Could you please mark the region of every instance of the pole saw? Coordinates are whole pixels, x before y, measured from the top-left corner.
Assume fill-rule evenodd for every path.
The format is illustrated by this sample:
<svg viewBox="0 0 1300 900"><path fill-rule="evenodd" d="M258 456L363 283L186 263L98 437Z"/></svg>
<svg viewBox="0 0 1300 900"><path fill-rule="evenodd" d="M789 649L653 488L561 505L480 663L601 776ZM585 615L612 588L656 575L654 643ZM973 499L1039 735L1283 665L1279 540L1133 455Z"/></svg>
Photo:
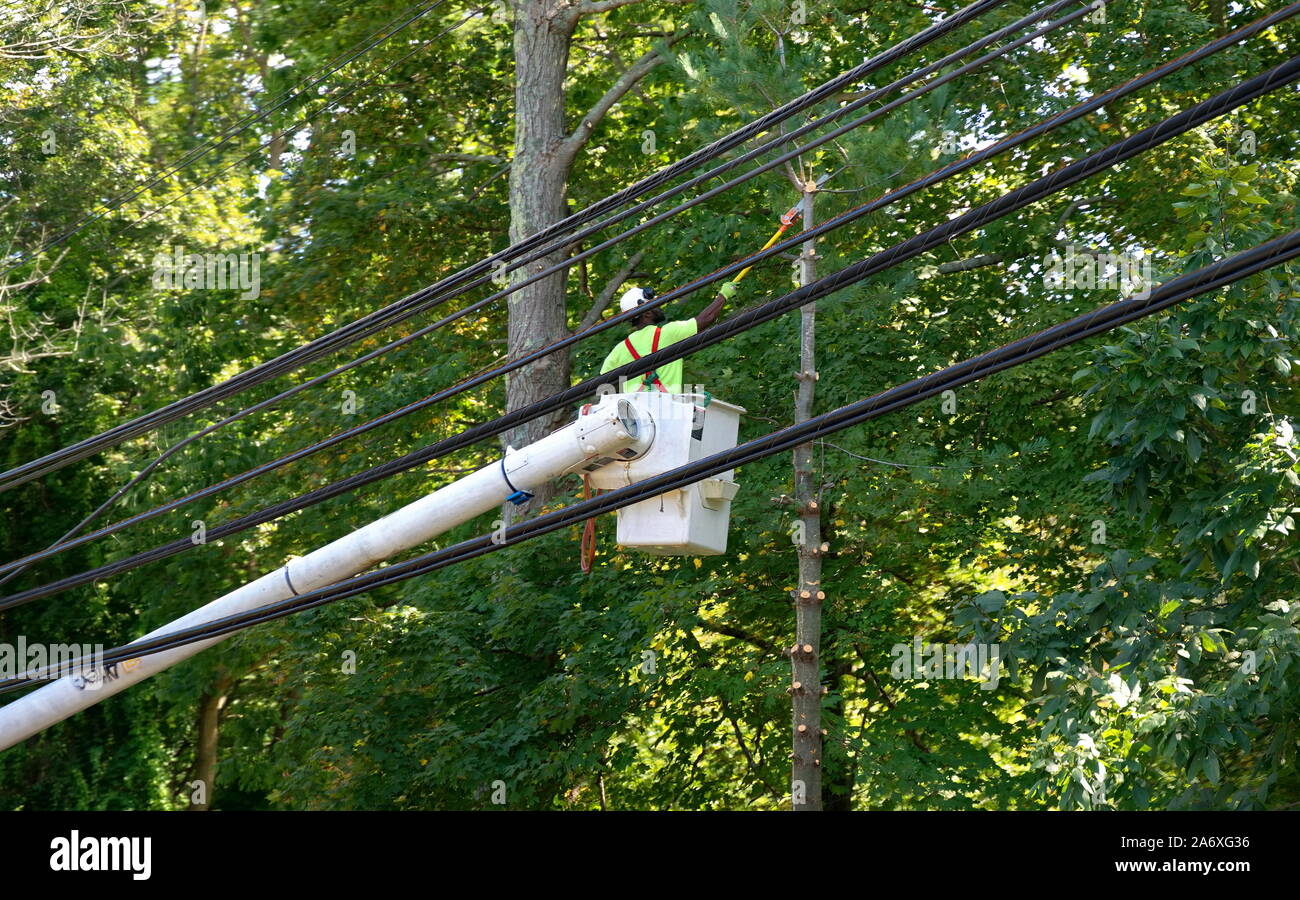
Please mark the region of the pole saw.
<svg viewBox="0 0 1300 900"><path fill-rule="evenodd" d="M587 520L584 524L580 542L580 568L585 575L592 571L596 554L596 517ZM772 247L793 225L801 210L801 203L797 203L779 217L779 227L758 252L760 253ZM820 177L813 185L814 190L818 190L829 180L847 167L845 165ZM593 494L589 475L584 474L583 483L583 500L589 499ZM744 268L728 284L735 286L755 267L751 265ZM583 413L587 413L587 407L583 407Z"/></svg>

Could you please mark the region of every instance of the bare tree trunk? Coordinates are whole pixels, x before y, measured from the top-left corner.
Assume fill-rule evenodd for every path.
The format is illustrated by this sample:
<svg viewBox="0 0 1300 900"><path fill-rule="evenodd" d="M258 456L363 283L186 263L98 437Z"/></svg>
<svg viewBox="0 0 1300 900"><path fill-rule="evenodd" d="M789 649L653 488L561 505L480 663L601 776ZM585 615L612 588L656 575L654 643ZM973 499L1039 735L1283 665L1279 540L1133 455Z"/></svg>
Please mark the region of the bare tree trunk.
<svg viewBox="0 0 1300 900"><path fill-rule="evenodd" d="M798 542L799 584L794 596L796 613L796 641L792 651L792 808L796 811L820 811L822 807L821 786L822 777L821 688L820 655L822 602L825 596L821 589L821 520L813 469L813 444L798 445L793 452L794 495L799 513L801 529ZM802 306L800 328L800 367L794 420L797 425L813 416L816 378L815 345L815 302ZM800 262L800 283L805 286L815 280L815 239L804 242ZM803 227L806 231L814 225L813 206L814 194L806 189L802 198Z"/></svg>
<svg viewBox="0 0 1300 900"><path fill-rule="evenodd" d="M565 131L565 82L571 36L576 22L569 0L533 0L515 3L514 57L515 61L515 150L510 173L511 241L517 243L566 216L566 186L572 158ZM508 348L514 358L566 336L565 273L557 273L509 295ZM506 377L507 411L513 411L570 386L569 354L556 352ZM569 417L569 411L558 412L522 425L505 434L505 441L516 448L538 440ZM562 250L511 273L516 282L564 259ZM538 492L537 507L550 498Z"/></svg>
<svg viewBox="0 0 1300 900"><path fill-rule="evenodd" d="M639 0L594 3L583 0L514 0L515 116L515 149L510 171L511 241L523 240L566 216L567 181L575 158L606 115L643 78L666 58L654 48L624 69L579 120L573 132L565 133L566 101L565 85L571 39L579 19L631 4ZM514 359L566 337L566 273L556 273L509 295L508 351ZM567 353L554 353L506 376L506 411L513 411L570 387L570 361ZM571 418L575 410L561 410L508 431L503 442L518 447L538 440ZM515 284L563 260L570 247L565 247L510 274ZM536 509L553 496L553 489L539 489L529 509ZM670 45L686 33L680 31L666 37ZM515 514L508 503L504 517L508 522Z"/></svg>
<svg viewBox="0 0 1300 900"><path fill-rule="evenodd" d="M233 679L226 675L221 675L212 690L204 693L200 699L197 720L197 730L195 780L201 783L201 802L191 801L190 809L196 811L210 810L213 802L219 755L220 716L225 705ZM191 798L195 797L194 786L191 786Z"/></svg>

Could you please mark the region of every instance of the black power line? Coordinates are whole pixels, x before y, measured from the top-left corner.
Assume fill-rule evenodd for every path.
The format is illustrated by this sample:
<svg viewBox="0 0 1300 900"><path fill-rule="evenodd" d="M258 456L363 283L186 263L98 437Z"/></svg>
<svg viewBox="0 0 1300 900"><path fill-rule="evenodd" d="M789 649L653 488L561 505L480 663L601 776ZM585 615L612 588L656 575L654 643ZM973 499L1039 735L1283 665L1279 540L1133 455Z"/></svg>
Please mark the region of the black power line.
<svg viewBox="0 0 1300 900"><path fill-rule="evenodd" d="M207 530L208 539L219 539L393 475L464 446L501 433L522 422L574 404L594 394L601 385L617 384L619 378L632 377L749 329L912 258L1163 143L1264 94L1300 79L1299 55L1175 115L946 222L774 300L748 310L688 338L539 401L358 474ZM87 571L1 598L0 609L10 608L167 557L195 546L187 537Z"/></svg>
<svg viewBox="0 0 1300 900"><path fill-rule="evenodd" d="M521 254L596 217L704 162L737 146L790 117L820 103L848 85L996 7L1007 0L980 0L899 43L869 60L640 181L455 274L278 357L245 370L237 376L42 457L0 473L0 491L7 490L206 407L223 398L281 375L374 333L403 318L407 310L429 296L463 280L494 271L497 263Z"/></svg>
<svg viewBox="0 0 1300 900"><path fill-rule="evenodd" d="M1020 145L1041 134L1072 121L1147 86L1180 69L1205 58L1300 12L1300 3L1295 3L1116 87L1096 95L1025 130L937 170L773 246L660 296L634 313L619 314L504 365L486 371L398 409L209 486L73 540L59 542L45 550L0 566L0 573L10 572L0 583L35 562L202 499L333 446L473 388L624 321L644 310L671 302L702 287L870 213ZM345 368L318 377L240 412L176 444L151 464L151 468L188 442L209 433L237 417L272 404L294 392L307 388ZM349 368L456 317L461 311L348 364ZM937 84L932 82L902 96L877 111L884 112L910 100ZM948 75L956 75L969 68L964 66ZM148 467L133 483L149 473Z"/></svg>
<svg viewBox="0 0 1300 900"><path fill-rule="evenodd" d="M1118 301L899 386L670 471L507 528L503 534L487 534L271 604L112 649L0 682L0 691L10 691L102 664L111 664L221 636L414 577L520 543L790 449L906 407L1163 310L1300 256L1300 229L1170 281L1152 290Z"/></svg>
<svg viewBox="0 0 1300 900"><path fill-rule="evenodd" d="M1093 11L1086 5L924 85L804 145L787 152L727 182L561 262L334 369L234 413L186 437L166 449L95 510L38 555L19 561L21 565L0 567L2 585L46 554L80 544L69 540L141 482L146 481L161 464L188 445L254 413L274 406L286 399L418 339L532 283L563 270L673 216L780 165L886 113ZM1037 20L1050 15L1079 0L1058 0L940 59L862 97L816 121L769 142L661 194L566 239L574 243L606 227L609 221L625 218L681 192L766 151L771 146L788 141L847 112L853 111L983 48ZM222 482L218 490L242 482L326 447L323 442L294 454ZM429 405L421 401L399 409L393 417L381 417L343 433L349 438ZM578 338L588 337L626 320L631 313L614 317L579 333ZM440 303L496 277L486 275L465 284L435 301ZM551 252L548 247L513 263L511 269ZM162 506L126 520L133 523L152 517L162 511ZM94 532L94 538L119 530L116 525Z"/></svg>

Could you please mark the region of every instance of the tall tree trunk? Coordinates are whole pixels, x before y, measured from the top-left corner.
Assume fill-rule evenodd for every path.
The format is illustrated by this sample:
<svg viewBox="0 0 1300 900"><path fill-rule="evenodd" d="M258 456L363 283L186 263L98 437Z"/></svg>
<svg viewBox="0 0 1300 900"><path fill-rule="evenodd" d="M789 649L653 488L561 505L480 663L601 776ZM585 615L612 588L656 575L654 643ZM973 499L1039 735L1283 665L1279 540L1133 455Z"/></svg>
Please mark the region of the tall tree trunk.
<svg viewBox="0 0 1300 900"><path fill-rule="evenodd" d="M517 243L566 216L566 190L572 155L565 142L565 83L571 37L576 21L569 0L533 0L515 3L514 57L515 61L515 146L510 174L511 240ZM565 273L557 273L509 295L508 348L514 358L566 336ZM569 355L556 352L506 377L507 411L513 411L570 386ZM559 411L510 430L504 440L516 448L538 440L569 417L569 411ZM562 250L513 272L514 284L564 259ZM535 506L550 498L539 491Z"/></svg>
<svg viewBox="0 0 1300 900"><path fill-rule="evenodd" d="M792 808L796 811L822 810L821 783L822 779L821 688L820 656L822 603L824 596L821 589L821 520L813 469L813 444L802 444L793 451L794 493L802 529L797 543L799 583L795 593L796 641L792 651ZM815 341L815 303L802 306L800 325L800 366L794 423L806 422L813 414L816 378ZM815 281L815 239L803 244L799 270L801 286ZM803 228L808 231L814 224L813 205L814 193L806 189L802 198Z"/></svg>
<svg viewBox="0 0 1300 900"><path fill-rule="evenodd" d="M220 718L234 680L223 674L217 680L211 691L205 693L200 697L197 720L195 780L202 783L202 802L191 801L190 809L196 811L209 810L213 804L219 755ZM191 799L195 795L191 787Z"/></svg>

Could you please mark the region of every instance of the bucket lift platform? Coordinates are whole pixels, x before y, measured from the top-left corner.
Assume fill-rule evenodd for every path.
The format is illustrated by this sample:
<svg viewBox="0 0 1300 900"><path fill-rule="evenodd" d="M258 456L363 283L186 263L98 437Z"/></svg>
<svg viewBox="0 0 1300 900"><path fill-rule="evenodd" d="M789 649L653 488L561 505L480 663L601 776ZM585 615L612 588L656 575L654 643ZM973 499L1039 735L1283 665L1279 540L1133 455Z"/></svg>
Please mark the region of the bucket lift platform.
<svg viewBox="0 0 1300 900"><path fill-rule="evenodd" d="M637 458L627 461L612 459L589 472L592 486L603 489L620 488L735 447L742 408L703 394L672 394L645 391L604 396L596 408L624 401L633 405L655 424L650 446ZM726 552L731 502L739 489L732 469L718 475L648 499L618 510L617 544L655 555L670 556L720 555Z"/></svg>
<svg viewBox="0 0 1300 900"><path fill-rule="evenodd" d="M154 638L266 607L344 580L469 521L566 473L583 472L600 488L620 488L736 446L740 408L704 395L642 392L606 395L574 422L372 522L227 593L144 637ZM730 471L618 510L618 543L658 555L713 555L725 553L731 501L737 488ZM89 671L67 674L0 708L0 751L225 639L222 634L146 654L106 667L89 663Z"/></svg>

